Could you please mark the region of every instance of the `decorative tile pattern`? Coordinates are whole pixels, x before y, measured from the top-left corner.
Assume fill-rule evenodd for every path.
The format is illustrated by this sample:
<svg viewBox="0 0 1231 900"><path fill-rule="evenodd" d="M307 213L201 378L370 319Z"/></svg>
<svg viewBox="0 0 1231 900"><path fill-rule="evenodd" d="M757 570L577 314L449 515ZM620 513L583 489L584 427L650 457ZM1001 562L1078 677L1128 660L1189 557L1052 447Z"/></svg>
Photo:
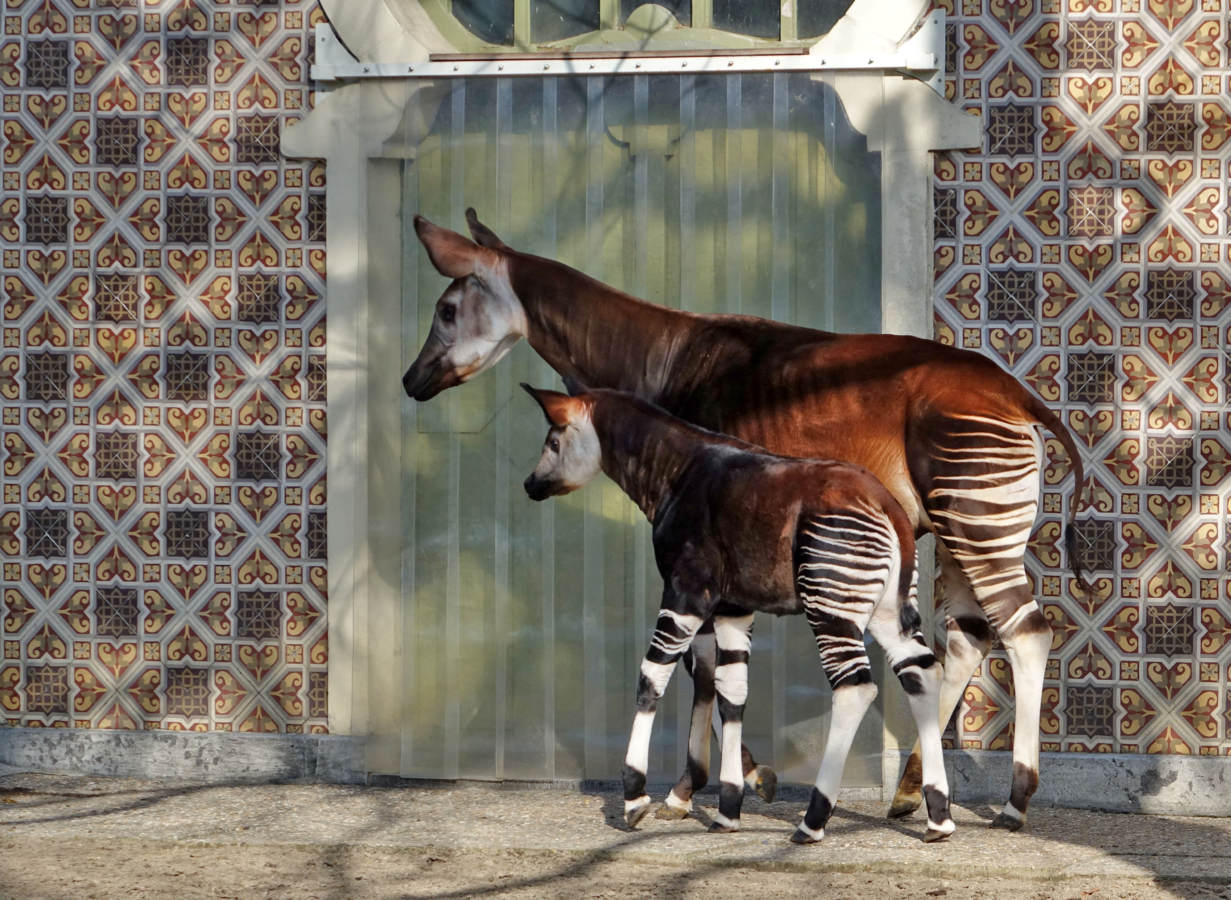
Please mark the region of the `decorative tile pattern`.
<svg viewBox="0 0 1231 900"><path fill-rule="evenodd" d="M5 422L1 460L0 552L4 581L0 610L0 716L30 726L320 732L328 727L325 547L325 182L322 164L279 156L279 133L310 105L311 28L323 15L313 0L103 0L9 0L0 52L3 113L0 302L5 341L0 353L0 400Z"/></svg>
<svg viewBox="0 0 1231 900"><path fill-rule="evenodd" d="M948 13L949 99L986 123L982 150L936 157L935 335L938 340L988 354L1035 392L1068 425L1082 454L1087 492L1077 530L1077 551L1096 589L1091 597L1076 591L1069 569L1062 528L1072 497L1071 462L1057 441L1046 435L1041 515L1030 540L1026 566L1054 636L1046 674L1042 723L1044 750L1231 755L1231 412L1231 219L1231 69L1227 0L1173 3L1132 0L1025 0L1013 3L936 0ZM1012 747L1012 674L1002 648L995 647L969 687L951 742L978 750Z"/></svg>

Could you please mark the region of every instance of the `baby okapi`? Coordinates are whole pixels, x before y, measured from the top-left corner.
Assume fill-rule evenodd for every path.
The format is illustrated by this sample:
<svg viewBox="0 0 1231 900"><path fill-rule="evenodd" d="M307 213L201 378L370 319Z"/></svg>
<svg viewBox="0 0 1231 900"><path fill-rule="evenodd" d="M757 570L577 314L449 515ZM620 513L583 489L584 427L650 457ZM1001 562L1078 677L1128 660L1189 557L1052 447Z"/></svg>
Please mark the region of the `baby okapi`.
<svg viewBox="0 0 1231 900"><path fill-rule="evenodd" d="M819 841L836 802L844 764L859 723L877 693L863 639L865 628L876 638L905 689L920 733L929 842L953 833L938 721L941 668L918 630L914 531L898 502L867 469L851 464L779 457L738 440L695 427L630 394L597 389L574 397L524 386L542 408L551 425L540 460L524 486L535 501L577 490L603 470L641 509L651 522L656 562L665 586L655 633L641 667L635 716L624 768L625 820L635 827L650 809L645 791L648 748L656 708L676 665L703 623L712 616L718 649L715 678L722 724L719 810L710 831L737 831L744 787L740 748L753 613L805 614L814 632L824 670L833 690L833 724L806 815L791 840L799 844Z"/></svg>

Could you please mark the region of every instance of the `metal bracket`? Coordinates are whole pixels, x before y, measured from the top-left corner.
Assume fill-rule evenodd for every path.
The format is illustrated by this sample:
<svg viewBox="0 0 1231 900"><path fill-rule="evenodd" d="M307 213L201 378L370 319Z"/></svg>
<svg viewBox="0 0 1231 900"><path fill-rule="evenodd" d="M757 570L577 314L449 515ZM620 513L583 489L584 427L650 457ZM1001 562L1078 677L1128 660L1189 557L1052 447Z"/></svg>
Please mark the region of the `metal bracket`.
<svg viewBox="0 0 1231 900"><path fill-rule="evenodd" d="M571 54L502 56L495 54L482 58L396 63L360 63L350 56L327 23L316 24L316 61L311 68L312 79L322 82L376 78L401 78L504 77L558 75L635 75L842 71L895 71L921 79L943 96L944 84L944 12L932 12L915 34L895 53L867 54L831 54L788 52L689 55Z"/></svg>

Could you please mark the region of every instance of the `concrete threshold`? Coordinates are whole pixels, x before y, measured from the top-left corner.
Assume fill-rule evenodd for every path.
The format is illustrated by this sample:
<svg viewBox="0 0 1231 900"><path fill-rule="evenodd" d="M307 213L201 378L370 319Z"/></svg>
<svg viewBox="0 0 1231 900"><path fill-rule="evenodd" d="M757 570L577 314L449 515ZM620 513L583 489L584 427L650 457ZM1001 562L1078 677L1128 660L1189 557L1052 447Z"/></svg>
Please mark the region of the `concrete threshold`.
<svg viewBox="0 0 1231 900"><path fill-rule="evenodd" d="M375 786L454 787L460 783L367 772L365 740L345 735L261 735L156 731L143 732L0 727L0 765L23 771L148 779L176 779L212 783L296 781ZM1231 816L1231 757L1213 757L1043 753L1040 786L1032 805L1113 811L1195 816ZM1004 803L1011 782L1012 758L1008 752L946 751L946 764L953 800L965 803ZM500 790L599 793L618 789L618 781L585 779L535 782L507 781L498 783ZM893 785L845 788L842 797L851 802L890 799ZM779 790L783 801L806 802L810 786L782 784ZM901 771L905 757L891 753L886 768ZM669 784L654 786L661 795Z"/></svg>

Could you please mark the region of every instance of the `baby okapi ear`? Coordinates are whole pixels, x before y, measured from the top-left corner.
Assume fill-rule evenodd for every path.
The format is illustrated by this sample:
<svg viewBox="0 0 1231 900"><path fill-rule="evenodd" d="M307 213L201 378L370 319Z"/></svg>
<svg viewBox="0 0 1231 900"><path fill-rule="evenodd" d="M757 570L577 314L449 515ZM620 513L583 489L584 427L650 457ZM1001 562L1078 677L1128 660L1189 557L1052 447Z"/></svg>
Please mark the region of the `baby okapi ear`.
<svg viewBox="0 0 1231 900"><path fill-rule="evenodd" d="M533 397L540 406L549 422L553 425L559 427L564 427L571 423L580 411L582 403L577 399L555 391L536 389L525 383L521 383L522 387Z"/></svg>
<svg viewBox="0 0 1231 900"><path fill-rule="evenodd" d="M485 248L500 250L510 250L508 246L503 243L491 229L481 223L474 208L470 207L465 212L466 219L473 238L479 245Z"/></svg>
<svg viewBox="0 0 1231 900"><path fill-rule="evenodd" d="M452 231L435 225L420 215L414 215L414 225L416 234L424 245L431 261L440 274L452 279L465 278L474 272L478 255L482 251L479 246L462 235Z"/></svg>

